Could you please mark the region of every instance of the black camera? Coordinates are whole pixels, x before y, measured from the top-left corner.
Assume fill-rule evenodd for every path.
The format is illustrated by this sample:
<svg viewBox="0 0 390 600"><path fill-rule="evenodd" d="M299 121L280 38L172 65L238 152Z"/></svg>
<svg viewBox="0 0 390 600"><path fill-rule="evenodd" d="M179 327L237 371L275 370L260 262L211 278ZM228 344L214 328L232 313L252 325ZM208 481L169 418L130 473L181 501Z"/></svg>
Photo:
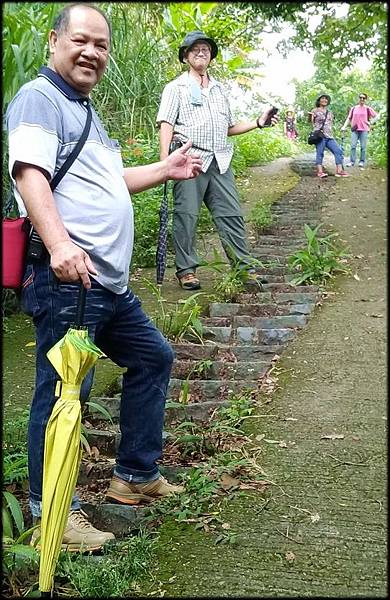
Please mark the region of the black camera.
<svg viewBox="0 0 390 600"><path fill-rule="evenodd" d="M176 150L184 145L184 143L180 140L177 138L173 138L169 146L169 154L170 154Z"/></svg>
<svg viewBox="0 0 390 600"><path fill-rule="evenodd" d="M47 252L46 248L44 245L42 240L36 231L32 228L28 242L27 255L27 261L40 261L46 256Z"/></svg>

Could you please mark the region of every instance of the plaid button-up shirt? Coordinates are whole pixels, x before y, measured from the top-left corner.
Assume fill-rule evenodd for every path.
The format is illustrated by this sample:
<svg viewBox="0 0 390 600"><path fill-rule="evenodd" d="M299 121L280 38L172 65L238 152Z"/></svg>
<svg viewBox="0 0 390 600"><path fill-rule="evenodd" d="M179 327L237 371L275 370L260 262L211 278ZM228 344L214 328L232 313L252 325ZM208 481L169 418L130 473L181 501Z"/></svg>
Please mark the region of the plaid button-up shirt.
<svg viewBox="0 0 390 600"><path fill-rule="evenodd" d="M221 83L210 77L209 87L201 90L201 104L194 104L192 99L191 88L195 81L188 71L166 85L163 91L160 106L157 117L157 123L166 122L173 126L173 132L182 142L192 139L193 145L189 152L200 154L202 161L202 171L206 172L215 156L221 174L226 172L229 167L233 154L233 146L227 140L228 128L234 125L233 119L226 91Z"/></svg>

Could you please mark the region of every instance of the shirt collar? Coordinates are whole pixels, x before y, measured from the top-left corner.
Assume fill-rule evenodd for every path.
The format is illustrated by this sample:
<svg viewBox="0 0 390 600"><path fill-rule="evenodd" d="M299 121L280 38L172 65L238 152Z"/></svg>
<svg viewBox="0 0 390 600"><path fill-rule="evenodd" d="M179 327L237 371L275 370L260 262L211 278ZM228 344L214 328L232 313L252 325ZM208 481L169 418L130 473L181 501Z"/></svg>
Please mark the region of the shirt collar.
<svg viewBox="0 0 390 600"><path fill-rule="evenodd" d="M88 100L88 97L83 96L76 90L65 81L57 72L50 68L42 65L38 73L38 77L41 76L45 77L48 80L56 87L69 99L75 101L83 101Z"/></svg>
<svg viewBox="0 0 390 600"><path fill-rule="evenodd" d="M191 76L189 71L187 71L183 73L178 77L178 81L179 85L188 85L194 78ZM209 88L214 85L218 85L219 86L221 85L213 76L209 75L209 84L210 82Z"/></svg>

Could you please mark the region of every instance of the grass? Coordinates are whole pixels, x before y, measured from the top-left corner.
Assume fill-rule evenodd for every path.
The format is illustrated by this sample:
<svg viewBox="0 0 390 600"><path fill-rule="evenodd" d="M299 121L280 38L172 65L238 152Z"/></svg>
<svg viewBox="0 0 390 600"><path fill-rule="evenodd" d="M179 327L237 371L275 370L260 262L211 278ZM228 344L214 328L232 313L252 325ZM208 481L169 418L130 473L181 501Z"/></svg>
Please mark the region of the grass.
<svg viewBox="0 0 390 600"><path fill-rule="evenodd" d="M62 553L58 566L58 578L65 580L62 590L66 596L96 598L123 597L132 597L137 591L137 583L147 576L149 564L153 554L156 536L142 529L136 536L129 537L125 541L106 546L101 557L81 555L72 555L68 553Z"/></svg>

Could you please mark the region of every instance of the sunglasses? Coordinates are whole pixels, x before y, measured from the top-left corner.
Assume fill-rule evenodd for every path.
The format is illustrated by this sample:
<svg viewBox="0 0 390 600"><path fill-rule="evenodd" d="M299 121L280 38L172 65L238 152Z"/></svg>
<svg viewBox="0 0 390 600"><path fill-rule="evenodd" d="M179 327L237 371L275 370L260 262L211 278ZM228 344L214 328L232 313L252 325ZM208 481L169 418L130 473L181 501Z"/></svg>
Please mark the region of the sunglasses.
<svg viewBox="0 0 390 600"><path fill-rule="evenodd" d="M359 100L360 99L366 100L366 97L364 96L359 96Z"/></svg>

